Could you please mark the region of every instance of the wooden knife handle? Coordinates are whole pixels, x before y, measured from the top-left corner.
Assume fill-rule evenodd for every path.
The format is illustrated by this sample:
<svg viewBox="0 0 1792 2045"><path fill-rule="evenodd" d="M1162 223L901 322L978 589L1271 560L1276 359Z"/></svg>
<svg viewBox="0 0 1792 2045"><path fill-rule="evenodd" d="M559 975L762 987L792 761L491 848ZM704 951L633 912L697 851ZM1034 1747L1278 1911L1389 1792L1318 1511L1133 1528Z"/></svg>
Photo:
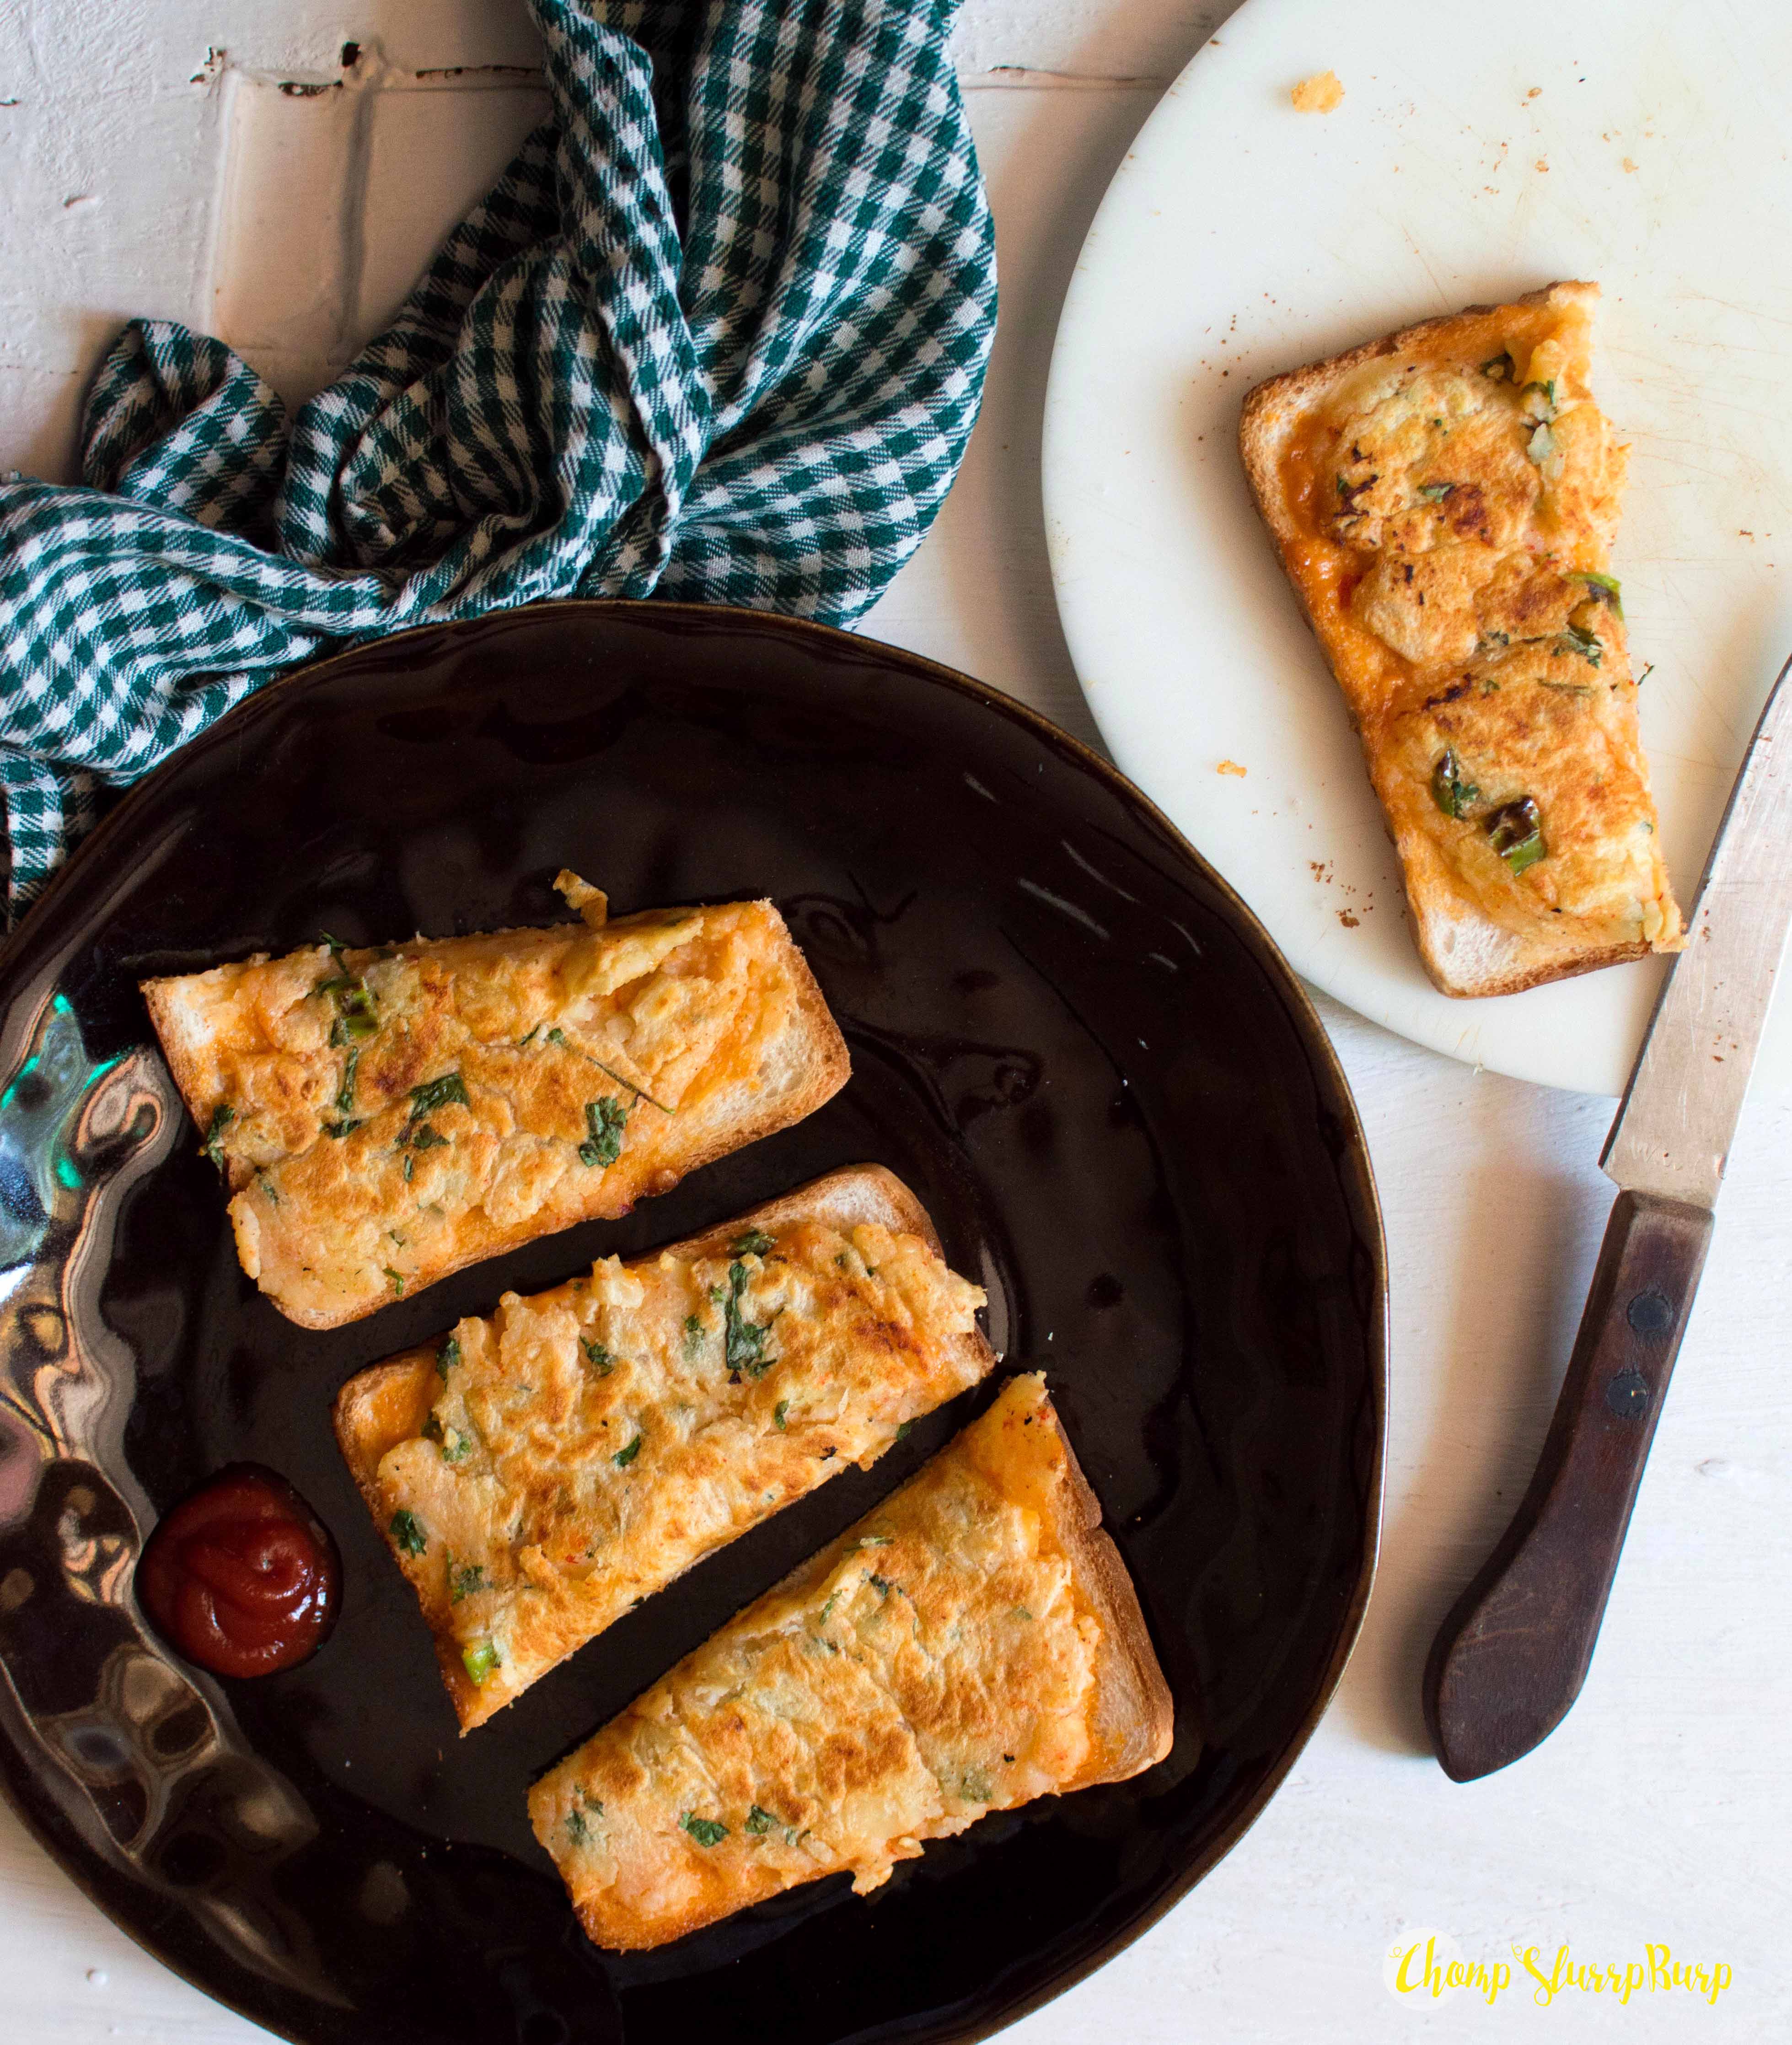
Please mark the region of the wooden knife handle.
<svg viewBox="0 0 1792 2045"><path fill-rule="evenodd" d="M1689 1315L1713 1225L1709 1211L1652 1196L1622 1192L1613 1207L1569 1366L1536 1474L1503 1539L1442 1624L1429 1657L1422 1690L1426 1726L1441 1766L1456 1781L1475 1780L1520 1758L1544 1739L1575 1703L1589 1668L1663 1400Z"/></svg>

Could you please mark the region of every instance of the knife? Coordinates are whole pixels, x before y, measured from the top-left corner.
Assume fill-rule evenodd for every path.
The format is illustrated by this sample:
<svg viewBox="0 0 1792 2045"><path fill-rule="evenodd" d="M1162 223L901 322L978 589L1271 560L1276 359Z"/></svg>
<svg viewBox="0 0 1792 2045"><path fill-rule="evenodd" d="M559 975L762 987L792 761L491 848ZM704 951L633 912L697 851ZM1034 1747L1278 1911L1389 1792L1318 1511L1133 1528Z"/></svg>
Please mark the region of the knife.
<svg viewBox="0 0 1792 2045"><path fill-rule="evenodd" d="M1427 1730L1444 1770L1456 1781L1477 1779L1518 1758L1542 1742L1574 1705L1587 1673L1651 1443L1709 1242L1715 1205L1792 918L1792 661L1786 661L1762 713L1706 865L1686 944L1666 980L1600 1161L1621 1189L1612 1211L1563 1388L1534 1477L1506 1535L1442 1624L1428 1660L1421 1690Z"/></svg>

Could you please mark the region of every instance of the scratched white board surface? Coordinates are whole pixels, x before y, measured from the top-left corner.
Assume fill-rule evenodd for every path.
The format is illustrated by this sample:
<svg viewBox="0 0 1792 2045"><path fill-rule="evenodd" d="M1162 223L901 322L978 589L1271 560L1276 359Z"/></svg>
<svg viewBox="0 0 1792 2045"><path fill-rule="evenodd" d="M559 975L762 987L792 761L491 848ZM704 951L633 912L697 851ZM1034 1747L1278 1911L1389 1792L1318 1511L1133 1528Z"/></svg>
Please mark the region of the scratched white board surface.
<svg viewBox="0 0 1792 2045"><path fill-rule="evenodd" d="M1047 536L1066 634L1090 707L1114 755L1243 893L1304 975L1363 1014L1436 1049L1514 1076L1601 1094L1621 1089L1664 968L1653 960L1490 1002L1451 1001L1425 980L1405 920L1398 868L1338 694L1254 514L1236 449L1240 399L1260 379L1417 320L1573 277L1602 283L1594 389L1633 454L1617 556L1636 667L1655 664L1641 695L1641 720L1676 890L1688 905L1756 714L1792 640L1792 10L1781 0L1388 0L1343 10L1330 0L1249 0L1170 90L1117 176L1087 239L1067 298L1053 362L1044 448ZM1792 1096L1792 1000L1778 1003L1755 1090ZM1326 67L1340 77L1344 101L1328 114L1295 111L1290 88Z"/></svg>

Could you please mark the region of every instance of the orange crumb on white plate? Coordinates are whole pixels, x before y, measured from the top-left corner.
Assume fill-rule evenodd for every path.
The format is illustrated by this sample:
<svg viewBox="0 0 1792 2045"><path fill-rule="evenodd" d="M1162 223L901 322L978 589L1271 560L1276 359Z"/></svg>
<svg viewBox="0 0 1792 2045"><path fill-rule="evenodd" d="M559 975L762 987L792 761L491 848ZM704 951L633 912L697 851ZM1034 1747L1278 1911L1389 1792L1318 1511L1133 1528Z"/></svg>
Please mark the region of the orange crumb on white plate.
<svg viewBox="0 0 1792 2045"><path fill-rule="evenodd" d="M1291 103L1297 110L1328 113L1337 108L1344 96L1344 89L1335 72L1329 69L1304 79L1293 87L1290 95Z"/></svg>
<svg viewBox="0 0 1792 2045"><path fill-rule="evenodd" d="M1221 775L1244 777L1248 771L1245 767L1229 759L1225 759L1218 763L1216 772Z"/></svg>

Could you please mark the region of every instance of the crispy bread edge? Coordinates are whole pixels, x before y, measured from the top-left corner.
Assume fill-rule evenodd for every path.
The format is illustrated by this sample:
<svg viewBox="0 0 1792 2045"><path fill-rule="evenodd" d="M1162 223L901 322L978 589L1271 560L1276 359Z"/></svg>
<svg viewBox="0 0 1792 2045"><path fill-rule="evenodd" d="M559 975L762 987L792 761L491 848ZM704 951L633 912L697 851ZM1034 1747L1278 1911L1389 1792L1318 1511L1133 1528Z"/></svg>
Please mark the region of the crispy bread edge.
<svg viewBox="0 0 1792 2045"><path fill-rule="evenodd" d="M1282 499L1278 471L1282 432L1294 418L1319 402L1341 379L1365 362L1395 354L1462 319L1502 310L1503 306L1545 306L1562 293L1568 302L1600 295L1597 283L1561 279L1511 300L1467 306L1359 345L1340 355L1274 377L1255 387L1243 400L1239 433L1242 461L1257 510L1276 545L1277 559L1322 652L1325 643L1305 588L1288 564L1286 549L1299 537ZM1503 972L1453 976L1450 961L1432 942L1432 922L1465 921L1431 904L1423 914L1409 903L1410 923L1421 965L1434 986L1451 999L1482 999L1507 995L1649 955L1646 941L1601 948ZM1490 928L1503 929L1485 919L1474 919ZM1352 725L1363 738L1352 711Z"/></svg>
<svg viewBox="0 0 1792 2045"><path fill-rule="evenodd" d="M416 1432L417 1407L410 1409L401 1431L378 1412L381 1396L410 1381L421 1405L435 1370L435 1345L409 1350L356 1374L343 1385L333 1406L333 1430L379 1535L417 1592L422 1616L430 1627L443 1677L464 1734L525 1693L521 1690L483 1708L487 1694L467 1676L452 1640L431 1618L421 1570L393 1545L386 1528L376 1475L383 1454ZM944 1250L931 1217L912 1190L886 1167L870 1164L840 1169L693 1236L642 1254L637 1262L668 1252L675 1255L713 1255L748 1227L771 1230L812 1218L840 1227L868 1221L921 1237L943 1261ZM979 1381L994 1368L996 1359L980 1329L975 1326L957 1346Z"/></svg>
<svg viewBox="0 0 1792 2045"><path fill-rule="evenodd" d="M1098 1660L1094 1727L1098 1750L1077 1777L1063 1785L1064 1791L1128 1779L1165 1758L1170 1750L1174 1731L1175 1702L1152 1646L1135 1587L1113 1539L1102 1530L1101 1508L1048 1392L1044 1403L1066 1459L1066 1494L1054 1534L1070 1560L1077 1587L1102 1622L1102 1641Z"/></svg>

